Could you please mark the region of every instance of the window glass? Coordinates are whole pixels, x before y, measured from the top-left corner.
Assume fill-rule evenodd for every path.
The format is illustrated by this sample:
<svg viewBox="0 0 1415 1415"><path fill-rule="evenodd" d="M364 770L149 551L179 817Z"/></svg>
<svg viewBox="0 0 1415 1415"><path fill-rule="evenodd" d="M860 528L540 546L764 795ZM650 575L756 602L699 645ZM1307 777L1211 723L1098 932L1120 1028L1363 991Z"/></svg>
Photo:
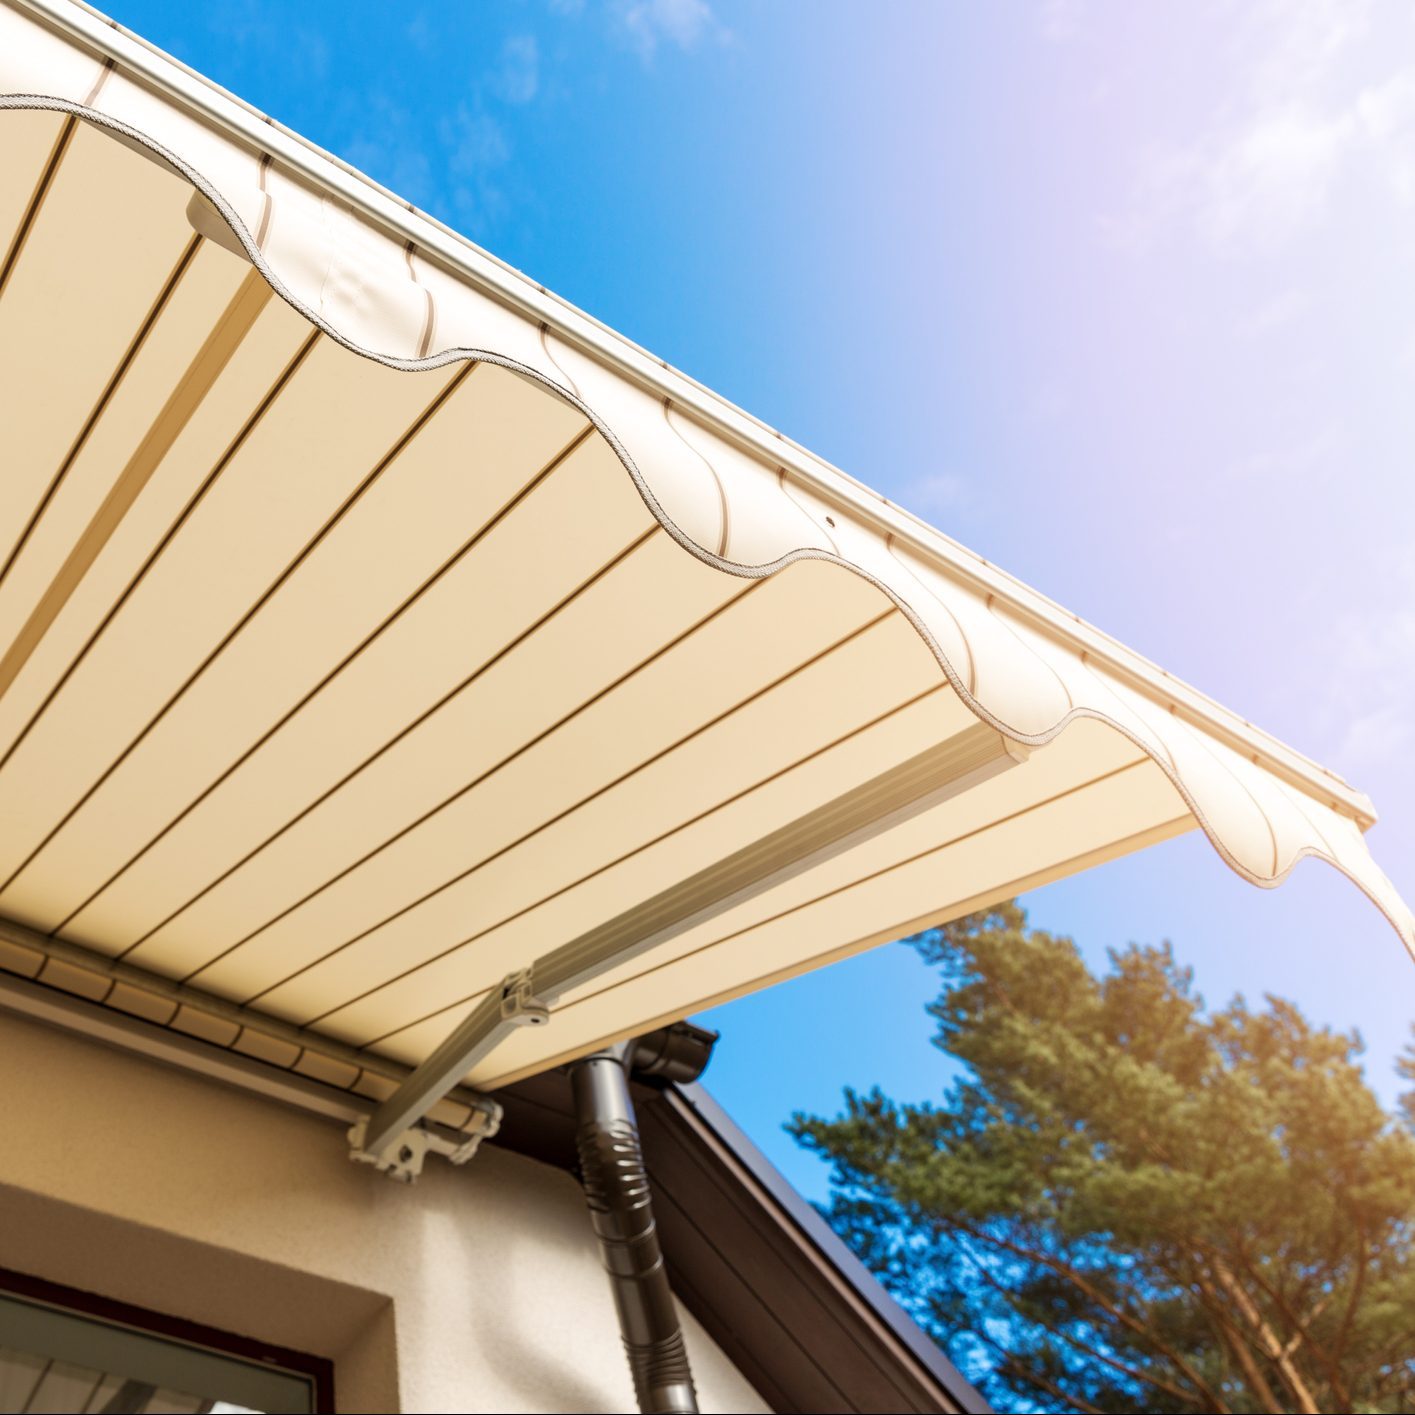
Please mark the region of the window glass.
<svg viewBox="0 0 1415 1415"><path fill-rule="evenodd" d="M314 1412L314 1387L308 1375L164 1337L127 1325L8 1295L0 1295L0 1411L39 1415L43 1412L77 1412L81 1415L136 1415L193 1415L198 1412L266 1412L270 1415Z"/></svg>

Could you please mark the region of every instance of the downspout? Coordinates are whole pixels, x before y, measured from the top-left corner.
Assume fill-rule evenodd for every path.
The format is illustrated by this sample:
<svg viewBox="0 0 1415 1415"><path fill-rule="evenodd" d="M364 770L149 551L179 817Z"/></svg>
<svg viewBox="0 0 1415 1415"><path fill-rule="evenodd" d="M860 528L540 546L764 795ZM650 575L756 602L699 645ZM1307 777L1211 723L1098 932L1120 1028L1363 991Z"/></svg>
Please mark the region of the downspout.
<svg viewBox="0 0 1415 1415"><path fill-rule="evenodd" d="M585 1194L611 1287L640 1411L672 1415L695 1415L698 1409L687 1353L661 1250L629 1086L630 1073L676 1081L695 1080L706 1064L717 1035L683 1022L640 1039L603 1050L572 1064L571 1075L578 1119L577 1144Z"/></svg>

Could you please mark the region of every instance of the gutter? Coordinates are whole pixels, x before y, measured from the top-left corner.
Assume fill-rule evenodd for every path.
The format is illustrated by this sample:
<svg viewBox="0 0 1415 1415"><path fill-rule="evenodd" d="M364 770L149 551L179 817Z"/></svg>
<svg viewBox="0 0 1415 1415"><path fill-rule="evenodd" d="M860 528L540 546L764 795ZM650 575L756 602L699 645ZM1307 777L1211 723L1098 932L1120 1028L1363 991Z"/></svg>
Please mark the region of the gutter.
<svg viewBox="0 0 1415 1415"><path fill-rule="evenodd" d="M212 1045L35 982L6 975L0 978L0 1011L23 1017L270 1099L321 1118L350 1125L367 1116L374 1103L343 1090Z"/></svg>
<svg viewBox="0 0 1415 1415"><path fill-rule="evenodd" d="M349 1124L362 1122L411 1075L411 1069L263 1014L0 918L0 1010L28 1016ZM501 1105L470 1088L458 1086L425 1113L433 1148L450 1153L448 1142L467 1157L500 1126Z"/></svg>

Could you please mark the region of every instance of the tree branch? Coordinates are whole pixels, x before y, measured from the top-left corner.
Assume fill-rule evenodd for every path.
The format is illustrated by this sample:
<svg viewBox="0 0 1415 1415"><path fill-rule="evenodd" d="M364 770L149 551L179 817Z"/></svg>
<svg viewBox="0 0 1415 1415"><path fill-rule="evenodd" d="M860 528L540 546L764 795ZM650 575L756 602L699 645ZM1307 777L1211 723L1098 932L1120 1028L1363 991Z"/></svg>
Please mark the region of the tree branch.
<svg viewBox="0 0 1415 1415"><path fill-rule="evenodd" d="M1005 1368L1010 1369L1019 1380L1028 1385L1040 1386L1066 1405L1079 1410L1085 1415L1104 1415L1100 1408L1091 1404L1078 1395L1073 1395L1062 1390L1046 1377L1021 1365L1017 1358L994 1339L981 1332L975 1332L974 1336L996 1353Z"/></svg>
<svg viewBox="0 0 1415 1415"><path fill-rule="evenodd" d="M1274 1363L1293 1396L1301 1415L1320 1415L1320 1411L1307 1384L1266 1319L1223 1259L1215 1253L1211 1255L1211 1266L1219 1282L1241 1315L1258 1335L1263 1345L1265 1355Z"/></svg>
<svg viewBox="0 0 1415 1415"><path fill-rule="evenodd" d="M1339 1355L1335 1356L1312 1335L1308 1322L1320 1315L1332 1299L1330 1289L1314 1306L1304 1322L1280 1291L1267 1281L1261 1272L1248 1258L1241 1244L1234 1242L1233 1246L1244 1270L1277 1307L1295 1332L1282 1349L1282 1354L1289 1358L1303 1342L1325 1370L1335 1402L1347 1408L1352 1402L1341 1371ZM1348 1302L1348 1316L1355 1312L1354 1301L1359 1298L1361 1284L1364 1279L1365 1264L1363 1251L1352 1302ZM1344 1330L1341 1341L1344 1346L1345 1336Z"/></svg>
<svg viewBox="0 0 1415 1415"><path fill-rule="evenodd" d="M1279 1401L1258 1365L1243 1333L1235 1328L1229 1318L1222 1302L1203 1278L1197 1278L1201 1303L1209 1314L1221 1343L1228 1348L1235 1359L1251 1394L1269 1415L1285 1415L1285 1406Z"/></svg>
<svg viewBox="0 0 1415 1415"><path fill-rule="evenodd" d="M1352 1287L1338 1331L1336 1345L1336 1355L1339 1361L1349 1340L1350 1332L1363 1290L1369 1265L1368 1252L1368 1241L1364 1225L1357 1221L1359 1261ZM1349 1395L1344 1403L1350 1404Z"/></svg>
<svg viewBox="0 0 1415 1415"><path fill-rule="evenodd" d="M1045 1330L1089 1356L1109 1366L1134 1380L1169 1394L1178 1400L1202 1410L1208 1408L1204 1397L1133 1367L1091 1346L1048 1320L1023 1310L1016 1295L996 1278L971 1254L964 1253L984 1282L1001 1295L1015 1313L1025 1321L1034 1322Z"/></svg>
<svg viewBox="0 0 1415 1415"><path fill-rule="evenodd" d="M1214 1415L1233 1415L1218 1393L1183 1356L1161 1338L1155 1331L1130 1313L1112 1303L1098 1288L1068 1264L1044 1254L1027 1249L955 1218L953 1223L976 1240L1002 1249L1028 1261L1038 1263L1069 1282L1099 1307L1170 1360L1175 1367L1203 1396Z"/></svg>

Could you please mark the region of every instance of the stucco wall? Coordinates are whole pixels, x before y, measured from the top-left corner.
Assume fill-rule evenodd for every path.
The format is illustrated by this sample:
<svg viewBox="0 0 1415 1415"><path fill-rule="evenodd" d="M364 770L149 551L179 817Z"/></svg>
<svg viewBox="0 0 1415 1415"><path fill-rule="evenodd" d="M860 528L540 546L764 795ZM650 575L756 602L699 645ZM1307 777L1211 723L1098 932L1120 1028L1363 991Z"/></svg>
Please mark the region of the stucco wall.
<svg viewBox="0 0 1415 1415"><path fill-rule="evenodd" d="M489 1147L463 1170L432 1160L418 1185L406 1188L349 1161L339 1128L265 1101L9 1016L0 1016L0 1076L5 1077L0 1166L0 1264L261 1339L335 1357L340 1410L471 1411L632 1411L635 1407L608 1292L577 1184L561 1172ZM768 1408L689 1315L683 1313L695 1376L705 1411L761 1411Z"/></svg>

